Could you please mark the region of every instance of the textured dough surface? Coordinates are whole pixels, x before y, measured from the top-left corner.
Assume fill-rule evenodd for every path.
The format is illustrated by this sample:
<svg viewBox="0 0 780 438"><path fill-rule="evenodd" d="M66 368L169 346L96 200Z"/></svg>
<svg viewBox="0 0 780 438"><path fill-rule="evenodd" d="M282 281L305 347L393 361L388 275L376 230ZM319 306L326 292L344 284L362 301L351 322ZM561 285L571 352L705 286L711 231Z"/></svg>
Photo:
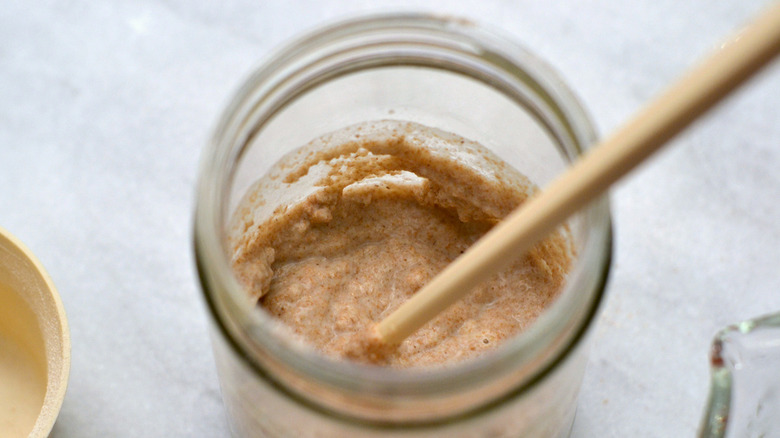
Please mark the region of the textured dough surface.
<svg viewBox="0 0 780 438"><path fill-rule="evenodd" d="M281 160L275 168L251 187L235 212L229 235L235 273L252 298L304 340L326 354L338 357L347 356L360 334L391 313L536 189L526 178L478 144L449 133L409 122L381 121L352 126L317 139ZM456 362L492 349L530 325L560 292L572 259L572 248L563 228L423 327L392 351L378 359L380 364L402 367L436 365Z"/></svg>

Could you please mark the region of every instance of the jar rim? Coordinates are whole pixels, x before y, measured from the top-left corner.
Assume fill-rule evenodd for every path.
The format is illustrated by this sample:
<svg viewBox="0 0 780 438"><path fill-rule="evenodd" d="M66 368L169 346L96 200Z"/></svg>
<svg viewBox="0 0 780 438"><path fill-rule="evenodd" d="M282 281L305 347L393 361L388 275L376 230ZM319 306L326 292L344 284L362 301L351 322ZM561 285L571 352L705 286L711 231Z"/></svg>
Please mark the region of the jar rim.
<svg viewBox="0 0 780 438"><path fill-rule="evenodd" d="M415 13L399 13L360 17L324 26L294 41L272 55L244 83L225 110L201 159L194 223L195 255L201 288L214 322L233 349L250 367L292 398L316 410L353 421L382 426L398 425L363 419L336 412L301 395L274 379L248 349L256 343L279 354L282 362L294 357L297 371L335 386L356 388L357 382L368 380L380 387L389 387L412 395L424 391L451 391L458 386L480 381L492 373L528 365L533 352L544 346L541 341L552 342L556 335L566 331L565 342L557 346L552 358L512 390L459 416L469 416L485 410L533 387L577 346L594 319L603 296L611 259L611 230L607 197L600 198L581 212L589 226L588 237L578 258L586 262L577 264L559 297L530 327L489 354L442 368L419 370L381 368L346 362L338 362L316 353L291 349L274 342L268 316L247 307L245 295L233 276L229 264L220 214L226 207L220 200L220 187L230 183L230 163L239 161L243 148L227 142L246 126L246 116L257 115L256 100L275 85L303 67L313 52L338 42L349 41L368 33L378 35L384 32L425 32L427 37L446 37L461 50L478 52L469 53L519 81L530 81L544 103L550 105L579 154L595 140L595 134L588 116L573 94L552 69L525 49L507 38L462 19ZM574 291L578 278L594 267L599 271L591 289L584 294ZM577 328L561 325L561 314L567 322L576 312ZM441 420L419 422L424 425L435 424Z"/></svg>

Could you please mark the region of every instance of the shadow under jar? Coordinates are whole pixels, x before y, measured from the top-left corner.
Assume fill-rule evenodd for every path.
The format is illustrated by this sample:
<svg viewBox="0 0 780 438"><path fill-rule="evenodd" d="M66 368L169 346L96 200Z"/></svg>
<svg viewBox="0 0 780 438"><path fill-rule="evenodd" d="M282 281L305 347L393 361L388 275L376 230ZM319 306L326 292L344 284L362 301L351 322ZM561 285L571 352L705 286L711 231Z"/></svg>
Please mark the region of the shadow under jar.
<svg viewBox="0 0 780 438"><path fill-rule="evenodd" d="M223 396L234 435L243 437L264 436L346 437L350 436L549 437L569 435L587 356L587 333L596 316L608 275L611 252L610 222L607 198L601 198L568 221L575 257L560 296L529 328L486 355L444 367L399 369L338 361L288 342L273 317L250 301L232 272L227 237L231 216L247 190L282 157L321 135L360 123L388 119L413 122L475 140L542 188L595 141L591 122L570 91L545 64L517 44L464 20L424 15L384 15L351 20L317 30L276 52L244 83L225 110L204 153L198 184L194 230L197 266L212 322L211 334Z"/></svg>

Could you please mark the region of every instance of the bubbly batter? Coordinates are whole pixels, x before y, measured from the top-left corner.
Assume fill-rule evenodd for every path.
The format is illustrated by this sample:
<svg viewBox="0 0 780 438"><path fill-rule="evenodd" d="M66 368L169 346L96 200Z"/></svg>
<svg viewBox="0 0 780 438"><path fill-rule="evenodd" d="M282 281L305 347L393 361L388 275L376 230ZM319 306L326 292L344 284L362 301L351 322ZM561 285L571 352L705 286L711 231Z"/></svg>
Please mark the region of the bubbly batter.
<svg viewBox="0 0 780 438"><path fill-rule="evenodd" d="M481 145L443 131L408 122L380 121L352 126L317 139L282 159L269 173L250 188L235 212L229 236L234 270L251 297L300 337L327 355L351 358L356 337L391 313L535 190L532 183ZM377 361L381 364L400 367L438 365L463 360L490 350L527 327L559 294L574 254L565 228L540 243L511 266L471 292Z"/></svg>

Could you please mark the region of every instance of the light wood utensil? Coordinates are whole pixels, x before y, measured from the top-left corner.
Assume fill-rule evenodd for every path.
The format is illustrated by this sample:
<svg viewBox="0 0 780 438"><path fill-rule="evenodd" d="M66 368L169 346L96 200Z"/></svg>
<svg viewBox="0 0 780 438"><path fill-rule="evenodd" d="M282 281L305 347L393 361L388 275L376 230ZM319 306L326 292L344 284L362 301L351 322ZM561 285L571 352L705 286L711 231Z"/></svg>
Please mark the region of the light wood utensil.
<svg viewBox="0 0 780 438"><path fill-rule="evenodd" d="M520 206L400 307L374 327L374 337L388 345L397 344L499 270L503 269L570 216L607 190L610 186L644 160L773 59L780 51L780 4L777 4L672 86L615 133L594 148L539 194Z"/></svg>

